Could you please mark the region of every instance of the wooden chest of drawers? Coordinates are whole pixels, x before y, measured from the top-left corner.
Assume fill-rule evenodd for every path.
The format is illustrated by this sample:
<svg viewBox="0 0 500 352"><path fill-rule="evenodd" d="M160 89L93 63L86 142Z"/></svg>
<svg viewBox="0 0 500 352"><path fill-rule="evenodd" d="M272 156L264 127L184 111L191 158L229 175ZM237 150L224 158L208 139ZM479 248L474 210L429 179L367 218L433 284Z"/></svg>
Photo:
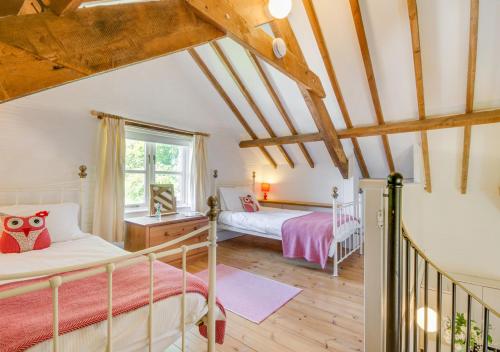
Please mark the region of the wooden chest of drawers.
<svg viewBox="0 0 500 352"><path fill-rule="evenodd" d="M126 226L125 249L132 252L159 245L166 242L173 240L200 228L208 225L208 218L204 216L189 217L179 214L164 216L159 220L153 217L145 217L131 218L126 220ZM167 248L168 249L176 248L182 245L199 243L207 240L208 235L208 231L206 231L188 240ZM165 257L161 260L177 266L181 261L181 254ZM202 248L188 252L188 258L191 258L207 254L207 248Z"/></svg>

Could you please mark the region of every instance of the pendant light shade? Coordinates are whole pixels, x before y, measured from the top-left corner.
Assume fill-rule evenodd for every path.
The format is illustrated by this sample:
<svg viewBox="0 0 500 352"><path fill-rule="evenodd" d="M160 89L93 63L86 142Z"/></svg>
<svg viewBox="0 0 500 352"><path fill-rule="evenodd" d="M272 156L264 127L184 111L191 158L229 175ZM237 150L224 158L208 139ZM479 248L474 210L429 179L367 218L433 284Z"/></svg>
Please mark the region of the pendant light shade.
<svg viewBox="0 0 500 352"><path fill-rule="evenodd" d="M274 18L278 19L282 19L287 17L290 13L292 9L292 0L269 0L268 7L270 13Z"/></svg>

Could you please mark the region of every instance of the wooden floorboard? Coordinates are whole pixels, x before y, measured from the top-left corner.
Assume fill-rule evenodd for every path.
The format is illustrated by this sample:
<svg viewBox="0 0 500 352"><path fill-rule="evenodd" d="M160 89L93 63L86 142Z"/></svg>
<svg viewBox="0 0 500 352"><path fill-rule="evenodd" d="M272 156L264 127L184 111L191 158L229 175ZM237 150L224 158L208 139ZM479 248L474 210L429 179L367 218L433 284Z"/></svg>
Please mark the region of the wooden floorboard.
<svg viewBox="0 0 500 352"><path fill-rule="evenodd" d="M363 258L356 253L341 264L341 276L336 278L331 277L332 267L331 262L325 270L301 260L290 260L282 257L281 242L250 236L244 236L232 240L221 242L218 248L218 262L304 289L301 293L259 325L251 322L235 314L228 312L225 344L216 346L219 352L270 352L363 351L363 326L364 322L363 311ZM205 340L193 329L187 336L187 351L202 352L207 350ZM192 273L207 269L206 257L189 262L188 269ZM180 342L178 342L167 351L180 351Z"/></svg>

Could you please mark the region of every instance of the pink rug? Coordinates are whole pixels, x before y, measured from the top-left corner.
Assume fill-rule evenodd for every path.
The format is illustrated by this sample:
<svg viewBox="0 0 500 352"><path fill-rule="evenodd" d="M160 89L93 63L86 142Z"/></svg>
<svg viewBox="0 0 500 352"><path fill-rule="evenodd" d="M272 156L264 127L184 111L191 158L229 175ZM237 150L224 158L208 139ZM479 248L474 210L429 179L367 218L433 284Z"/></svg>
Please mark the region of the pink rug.
<svg viewBox="0 0 500 352"><path fill-rule="evenodd" d="M226 309L246 319L259 324L297 295L303 290L301 289L266 278L222 264L217 265L217 296ZM207 283L208 280L208 270L195 274Z"/></svg>

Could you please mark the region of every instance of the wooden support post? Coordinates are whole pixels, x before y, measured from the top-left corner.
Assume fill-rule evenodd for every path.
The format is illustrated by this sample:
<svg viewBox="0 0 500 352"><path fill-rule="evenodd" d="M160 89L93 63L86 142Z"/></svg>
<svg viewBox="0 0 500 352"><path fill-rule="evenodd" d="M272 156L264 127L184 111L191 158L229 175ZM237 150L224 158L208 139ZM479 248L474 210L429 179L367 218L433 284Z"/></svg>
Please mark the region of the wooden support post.
<svg viewBox="0 0 500 352"><path fill-rule="evenodd" d="M335 95L345 123L347 128L352 128L353 126L349 113L340 88L332 62L326 43L312 0L302 0L307 14L319 49L327 72L330 80L331 85ZM351 140L354 152L363 177L369 178L369 172L362 154L361 148L356 138L352 138Z"/></svg>
<svg viewBox="0 0 500 352"><path fill-rule="evenodd" d="M475 86L476 65L477 53L478 30L479 8L479 0L470 0L470 18L469 41L468 71L467 76L466 113L471 113L473 109ZM470 156L471 134L472 130L470 125L464 127L464 140L461 175L461 193L464 194L467 192L468 179L469 163Z"/></svg>
<svg viewBox="0 0 500 352"><path fill-rule="evenodd" d="M377 120L379 124L384 124L384 118L380 101L370 54L362 17L361 11L358 0L350 0L351 10L357 35L365 70L368 83ZM382 136L382 141L388 165L390 172L394 172L395 168L392 154L387 136Z"/></svg>
<svg viewBox="0 0 500 352"><path fill-rule="evenodd" d="M411 33L412 41L413 57L415 77L419 119L426 119L425 106L423 75L419 29L418 12L416 0L408 0L407 2ZM430 167L430 160L427 131L421 131L421 146L422 150L425 179L425 188L427 192L432 193L432 187Z"/></svg>

